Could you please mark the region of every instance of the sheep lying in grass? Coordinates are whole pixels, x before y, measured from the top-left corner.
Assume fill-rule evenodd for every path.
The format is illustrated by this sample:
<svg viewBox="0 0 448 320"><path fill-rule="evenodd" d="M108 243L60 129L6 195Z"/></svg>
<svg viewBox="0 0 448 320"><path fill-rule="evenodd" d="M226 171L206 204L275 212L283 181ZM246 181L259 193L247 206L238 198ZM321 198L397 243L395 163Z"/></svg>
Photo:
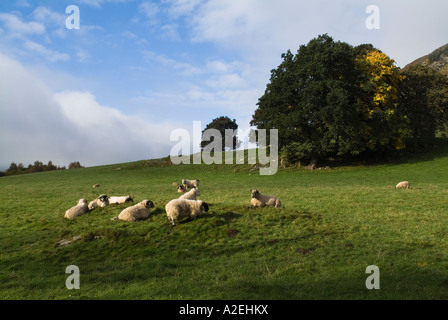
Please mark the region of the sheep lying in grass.
<svg viewBox="0 0 448 320"><path fill-rule="evenodd" d="M107 195L103 194L97 198L89 203L88 208L90 210L92 210L98 207L104 207L108 205L109 205L109 200Z"/></svg>
<svg viewBox="0 0 448 320"><path fill-rule="evenodd" d="M132 199L129 195L127 196L112 196L108 198L109 204L122 204L128 202L133 202L133 197Z"/></svg>
<svg viewBox="0 0 448 320"><path fill-rule="evenodd" d="M183 179L182 182L182 184L188 188L198 188L199 184L199 180L198 179L194 180Z"/></svg>
<svg viewBox="0 0 448 320"><path fill-rule="evenodd" d="M258 190L254 189L256 190L251 190L251 208L258 207L270 206L271 207L281 207L281 202L277 197L261 194Z"/></svg>
<svg viewBox="0 0 448 320"><path fill-rule="evenodd" d="M135 205L122 210L118 217L118 219L125 221L134 222L138 221L143 220L149 217L150 213L150 208L154 208L155 207L153 202L149 200L144 200L139 203Z"/></svg>
<svg viewBox="0 0 448 320"><path fill-rule="evenodd" d="M173 199L165 205L165 209L167 213L167 217L174 227L175 223L175 220L179 220L183 218L190 218L194 219L201 216L203 211L207 212L209 209L208 204L203 201L199 200L174 199Z"/></svg>
<svg viewBox="0 0 448 320"><path fill-rule="evenodd" d="M399 182L395 187L395 189L402 189L400 188L410 189L410 183L407 181L401 181L403 182Z"/></svg>
<svg viewBox="0 0 448 320"><path fill-rule="evenodd" d="M88 204L86 199L79 199L77 205L67 210L64 216L64 218L71 219L75 217L80 216L88 212Z"/></svg>
<svg viewBox="0 0 448 320"><path fill-rule="evenodd" d="M182 185L178 186L177 192L180 193L185 193L187 190L186 186Z"/></svg>
<svg viewBox="0 0 448 320"><path fill-rule="evenodd" d="M196 197L201 195L201 191L200 193L199 189L193 188L179 197L179 199L194 200L196 200Z"/></svg>

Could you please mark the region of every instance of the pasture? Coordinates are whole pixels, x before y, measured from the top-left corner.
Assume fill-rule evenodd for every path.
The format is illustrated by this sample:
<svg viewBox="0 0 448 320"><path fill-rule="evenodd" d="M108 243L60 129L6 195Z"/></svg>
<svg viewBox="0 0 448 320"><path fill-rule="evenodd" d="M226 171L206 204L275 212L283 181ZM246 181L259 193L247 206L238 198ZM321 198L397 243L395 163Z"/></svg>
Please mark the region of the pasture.
<svg viewBox="0 0 448 320"><path fill-rule="evenodd" d="M23 175L0 178L0 299L143 299L160 300L233 299L240 300L268 299L448 299L448 144L442 139L439 146L420 156L413 156L406 160L376 165L338 166L329 169L312 171L301 168L285 168L270 176L261 176L248 165L170 165L169 159L147 160L130 163ZM131 223L112 219L130 204L113 205L97 209L73 220L63 219L64 213L81 198L92 200L102 193L112 196L131 195L136 203L144 199L153 200L155 207L146 221ZM201 199L209 204L210 210L197 220L179 222L174 228L168 221L164 207L168 201L179 196L173 182L180 182L183 178L200 180ZM250 209L250 189L281 198L284 207ZM80 290L66 289L66 268L74 264L80 269ZM368 265L377 265L380 271L380 289L367 290L365 283L368 276L365 271ZM408 179L411 183L410 190L394 190L395 183ZM57 243L67 238L73 242L62 247Z"/></svg>

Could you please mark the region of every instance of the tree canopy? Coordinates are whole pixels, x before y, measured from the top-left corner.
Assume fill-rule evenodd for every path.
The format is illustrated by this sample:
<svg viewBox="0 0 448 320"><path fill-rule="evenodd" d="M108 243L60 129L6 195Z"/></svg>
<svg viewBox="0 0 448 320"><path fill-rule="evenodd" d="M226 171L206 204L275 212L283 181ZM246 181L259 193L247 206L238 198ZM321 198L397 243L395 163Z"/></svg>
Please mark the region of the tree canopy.
<svg viewBox="0 0 448 320"><path fill-rule="evenodd" d="M210 141L204 139L204 133L206 130L213 129L218 130L222 138L221 151L225 151L227 147L228 149L234 150L239 147L240 143L237 137L236 130L239 129L235 119L231 120L228 116L222 116L212 120L205 128L202 132L202 137L200 146L202 150L203 149L214 140ZM229 145L226 145L226 130L228 130L227 133L228 134L232 132L232 136L228 137L227 141Z"/></svg>

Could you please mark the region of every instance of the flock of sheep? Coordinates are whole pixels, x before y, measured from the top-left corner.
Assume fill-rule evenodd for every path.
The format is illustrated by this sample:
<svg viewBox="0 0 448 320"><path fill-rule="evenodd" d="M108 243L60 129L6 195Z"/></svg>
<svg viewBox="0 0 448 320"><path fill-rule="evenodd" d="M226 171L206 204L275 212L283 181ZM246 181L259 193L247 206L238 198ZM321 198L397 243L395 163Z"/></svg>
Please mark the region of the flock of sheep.
<svg viewBox="0 0 448 320"><path fill-rule="evenodd" d="M197 200L196 197L201 195L199 188L199 179L193 180L183 179L181 185L175 182L173 185L178 186L178 192L183 193L179 198L169 201L165 207L168 219L174 227L176 221L186 218L190 218L194 219L200 217L203 211L208 212L209 208L208 204L201 200ZM104 207L113 204L121 204L134 201L130 196L113 196L109 197L103 194L89 203L84 198L78 201L77 205L67 210L64 217L70 219L80 216L98 207ZM154 203L150 200L143 200L137 204L123 209L115 219L132 222L144 220L148 218L150 214L150 209L155 207ZM281 200L274 196L264 195L255 189L251 191L251 208L268 206L277 208L282 206ZM394 187L398 189L404 188L409 189L411 184L407 181L401 181Z"/></svg>
<svg viewBox="0 0 448 320"><path fill-rule="evenodd" d="M178 192L183 194L179 198L169 201L165 207L168 219L174 227L176 221L186 218L190 218L194 219L200 217L203 211L208 212L209 208L208 204L201 200L197 200L196 197L201 195L199 188L199 179L193 180L183 179L181 186L176 183L172 184L178 186ZM79 199L77 205L67 210L64 217L70 219L81 216L94 209L100 207L104 207L113 204L121 204L134 201L130 196L108 196L103 194L98 197L89 203L86 199ZM123 209L115 219L132 222L144 220L148 218L150 214L150 209L155 207L151 200L143 200L137 204ZM262 207L266 206L281 207L281 201L275 197L261 194L258 190L251 190L252 197L251 200L251 207ZM98 185L93 186L98 188Z"/></svg>

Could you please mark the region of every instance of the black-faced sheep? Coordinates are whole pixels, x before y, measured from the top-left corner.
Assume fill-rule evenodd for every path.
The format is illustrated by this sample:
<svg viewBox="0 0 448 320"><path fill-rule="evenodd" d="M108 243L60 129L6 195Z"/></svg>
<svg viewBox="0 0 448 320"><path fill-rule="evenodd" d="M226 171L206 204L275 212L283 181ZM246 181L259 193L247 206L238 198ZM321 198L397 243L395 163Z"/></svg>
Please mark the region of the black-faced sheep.
<svg viewBox="0 0 448 320"><path fill-rule="evenodd" d="M97 198L89 203L88 208L90 210L92 210L98 207L105 207L110 204L109 203L108 196L104 194L102 194Z"/></svg>
<svg viewBox="0 0 448 320"><path fill-rule="evenodd" d="M185 193L187 190L186 186L182 185L178 186L177 192L180 193Z"/></svg>
<svg viewBox="0 0 448 320"><path fill-rule="evenodd" d="M174 227L175 221L184 218L192 218L194 219L201 216L203 211L208 212L209 208L208 204L203 201L199 200L174 199L166 204L165 209L167 213L167 217Z"/></svg>
<svg viewBox="0 0 448 320"><path fill-rule="evenodd" d="M258 190L254 189L255 190L251 190L251 207L262 207L266 206L275 207L281 207L281 202L277 197L261 194Z"/></svg>
<svg viewBox="0 0 448 320"><path fill-rule="evenodd" d="M132 199L129 195L127 196L112 196L108 198L109 202L109 204L122 204L128 202L133 202L133 197Z"/></svg>
<svg viewBox="0 0 448 320"><path fill-rule="evenodd" d="M155 207L153 202L149 200L144 200L139 203L133 206L123 209L117 218L124 221L134 222L146 219L150 216L150 209Z"/></svg>
<svg viewBox="0 0 448 320"><path fill-rule="evenodd" d="M199 184L199 180L197 179L193 180L183 179L182 182L182 184L186 186L188 188L198 188Z"/></svg>
<svg viewBox="0 0 448 320"><path fill-rule="evenodd" d="M201 193L198 189L194 188L193 188L179 197L179 199L194 200L196 200L196 197L201 195Z"/></svg>
<svg viewBox="0 0 448 320"><path fill-rule="evenodd" d="M71 219L75 217L80 216L88 212L88 203L86 199L79 199L77 205L67 210L64 216L64 218Z"/></svg>
<svg viewBox="0 0 448 320"><path fill-rule="evenodd" d="M395 187L395 189L402 189L400 188L410 189L410 185L409 181L401 181L403 182L399 182Z"/></svg>

